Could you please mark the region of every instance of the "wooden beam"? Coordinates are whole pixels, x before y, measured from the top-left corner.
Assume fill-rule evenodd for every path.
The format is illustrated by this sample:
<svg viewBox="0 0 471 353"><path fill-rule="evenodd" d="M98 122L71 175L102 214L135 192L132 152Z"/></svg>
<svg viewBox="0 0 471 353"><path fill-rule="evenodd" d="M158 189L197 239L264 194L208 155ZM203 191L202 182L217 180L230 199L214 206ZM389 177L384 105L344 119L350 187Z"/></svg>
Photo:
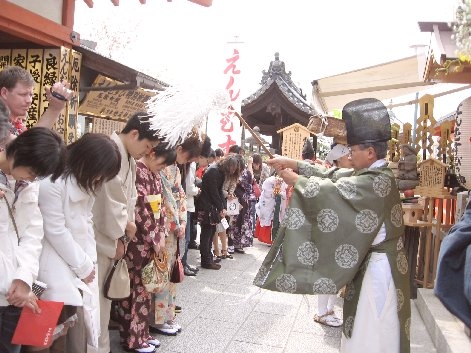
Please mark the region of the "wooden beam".
<svg viewBox="0 0 471 353"><path fill-rule="evenodd" d="M63 0L62 21L62 23L65 27L73 29L74 23L75 4L75 0Z"/></svg>
<svg viewBox="0 0 471 353"><path fill-rule="evenodd" d="M344 95L379 91L405 88L417 86L428 86L434 84L429 82L412 82L408 83L394 84L389 85L381 86L368 87L336 91L324 92L319 92L320 97L327 97L340 96Z"/></svg>
<svg viewBox="0 0 471 353"><path fill-rule="evenodd" d="M465 86L454 89L436 94L432 95L435 99L436 98L461 91L471 88L471 85L466 85L468 86ZM401 103L387 105L388 109L390 109L401 106L409 105L417 103L419 103L420 99L415 99L410 101Z"/></svg>
<svg viewBox="0 0 471 353"><path fill-rule="evenodd" d="M70 47L75 44L71 38L72 29L45 18L37 14L27 10L6 0L0 0L0 31L5 32L34 43L45 46L61 46Z"/></svg>

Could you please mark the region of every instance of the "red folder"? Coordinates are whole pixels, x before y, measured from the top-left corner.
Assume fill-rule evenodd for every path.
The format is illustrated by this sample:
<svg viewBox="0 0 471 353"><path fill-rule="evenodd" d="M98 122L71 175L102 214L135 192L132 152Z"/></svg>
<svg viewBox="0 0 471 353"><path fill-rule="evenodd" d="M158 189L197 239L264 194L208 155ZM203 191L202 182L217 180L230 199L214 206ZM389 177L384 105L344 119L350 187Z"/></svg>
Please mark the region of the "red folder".
<svg viewBox="0 0 471 353"><path fill-rule="evenodd" d="M51 345L53 337L54 330L58 322L59 316L64 305L64 303L51 301L38 300L37 303L41 310L41 313L34 313L31 308L25 306L22 310L17 326L12 339L12 343L19 345L27 345L43 347L47 347Z"/></svg>

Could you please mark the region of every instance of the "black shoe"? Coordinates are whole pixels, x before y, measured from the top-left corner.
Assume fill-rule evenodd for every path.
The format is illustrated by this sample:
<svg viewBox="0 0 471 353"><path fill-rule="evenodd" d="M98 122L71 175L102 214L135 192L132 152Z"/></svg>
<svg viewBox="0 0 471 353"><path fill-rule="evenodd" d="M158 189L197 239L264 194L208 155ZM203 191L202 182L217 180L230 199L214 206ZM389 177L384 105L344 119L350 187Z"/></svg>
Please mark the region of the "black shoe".
<svg viewBox="0 0 471 353"><path fill-rule="evenodd" d="M195 242L191 242L188 244L188 248L190 249L199 250L199 244Z"/></svg>
<svg viewBox="0 0 471 353"><path fill-rule="evenodd" d="M215 263L219 263L221 260L221 258L219 257L215 257L213 261Z"/></svg>
<svg viewBox="0 0 471 353"><path fill-rule="evenodd" d="M203 264L200 266L206 269L219 270L221 267L221 265L216 263L210 263L212 264L204 265Z"/></svg>
<svg viewBox="0 0 471 353"><path fill-rule="evenodd" d="M174 310L176 314L177 313L181 313L182 312L182 308L183 307L179 306L176 305Z"/></svg>
<svg viewBox="0 0 471 353"><path fill-rule="evenodd" d="M243 248L235 248L234 251L241 254L245 254L245 250L244 252Z"/></svg>

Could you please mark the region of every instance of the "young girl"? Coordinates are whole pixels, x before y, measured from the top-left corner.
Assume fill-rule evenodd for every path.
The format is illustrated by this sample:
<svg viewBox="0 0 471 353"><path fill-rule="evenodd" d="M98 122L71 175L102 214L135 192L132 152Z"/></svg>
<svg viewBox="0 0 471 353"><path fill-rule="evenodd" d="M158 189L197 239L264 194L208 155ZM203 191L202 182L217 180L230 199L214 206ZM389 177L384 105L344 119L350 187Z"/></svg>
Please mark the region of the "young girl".
<svg viewBox="0 0 471 353"><path fill-rule="evenodd" d="M41 299L64 302L64 306L59 319L59 324L77 313L78 323L67 334L56 339L51 347L40 352L44 353L80 351L86 352L88 343L97 346L98 332L94 332L94 337L85 335L83 306L85 301L98 304L98 290L96 274L96 264L97 258L95 237L92 226L92 209L95 194L103 183L115 177L120 169L121 159L117 145L107 135L88 133L67 147L67 163L63 175L55 181L51 177L40 181L39 205L44 221L44 233L43 248L40 259L38 279L47 284L47 289L42 295Z"/></svg>

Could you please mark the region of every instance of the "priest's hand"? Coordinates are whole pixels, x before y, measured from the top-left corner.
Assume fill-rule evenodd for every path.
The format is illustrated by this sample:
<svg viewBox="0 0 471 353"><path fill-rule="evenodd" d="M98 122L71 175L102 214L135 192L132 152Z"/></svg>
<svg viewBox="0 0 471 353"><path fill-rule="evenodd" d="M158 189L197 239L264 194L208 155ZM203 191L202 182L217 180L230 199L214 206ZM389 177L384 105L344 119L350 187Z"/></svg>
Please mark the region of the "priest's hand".
<svg viewBox="0 0 471 353"><path fill-rule="evenodd" d="M270 159L266 162L269 166L273 167L278 173L282 170L288 168L293 170L297 170L297 162L296 160L285 157L279 156L275 156L274 158Z"/></svg>
<svg viewBox="0 0 471 353"><path fill-rule="evenodd" d="M295 185L299 177L299 175L293 171L289 169L284 169L280 171L279 170L278 174L284 181L286 184L291 185Z"/></svg>

